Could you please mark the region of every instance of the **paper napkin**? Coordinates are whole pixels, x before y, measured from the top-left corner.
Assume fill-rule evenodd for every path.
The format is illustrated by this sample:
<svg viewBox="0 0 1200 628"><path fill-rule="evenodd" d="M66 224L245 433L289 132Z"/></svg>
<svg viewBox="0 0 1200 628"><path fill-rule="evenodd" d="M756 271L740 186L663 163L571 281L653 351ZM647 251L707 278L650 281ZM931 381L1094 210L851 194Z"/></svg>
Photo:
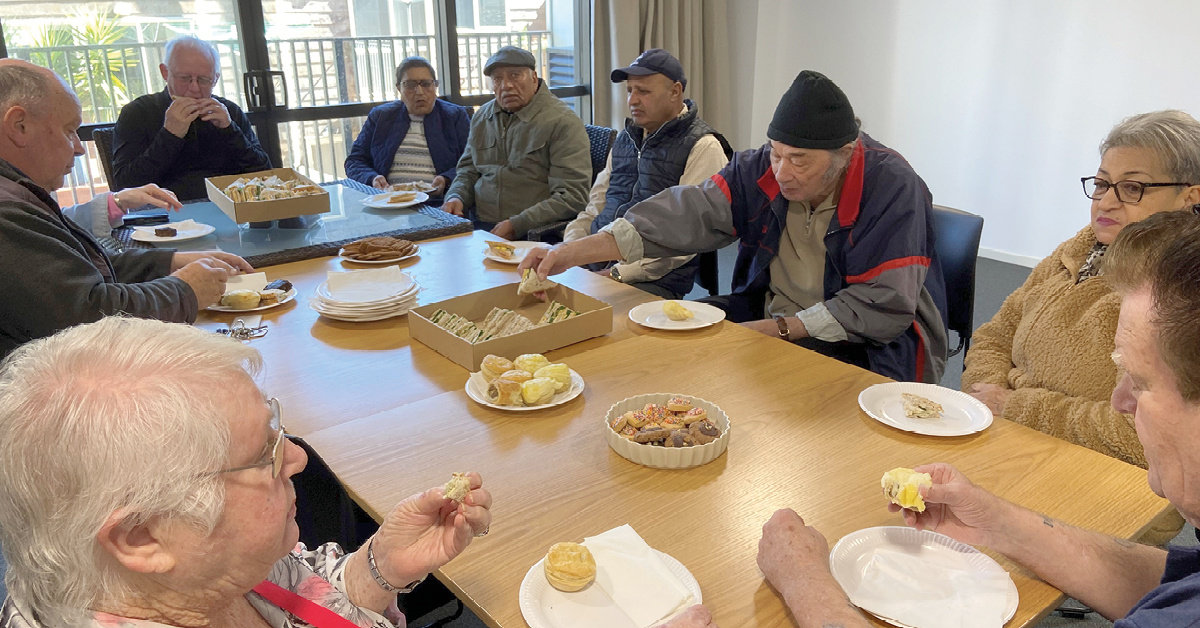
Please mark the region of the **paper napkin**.
<svg viewBox="0 0 1200 628"><path fill-rule="evenodd" d="M597 563L597 577L593 585L599 589L640 628L646 628L695 603L693 595L631 526L624 525L592 537L586 538L583 543L592 553Z"/></svg>
<svg viewBox="0 0 1200 628"><path fill-rule="evenodd" d="M329 295L338 302L365 302L381 300L393 296L411 286L411 280L397 266L387 266L382 268L341 272L329 272L327 276Z"/></svg>
<svg viewBox="0 0 1200 628"><path fill-rule="evenodd" d="M1006 572L980 572L958 556L885 548L875 549L864 569L862 581L850 597L855 604L876 614L903 624L925 628L1000 628L1004 622L1010 578Z"/></svg>

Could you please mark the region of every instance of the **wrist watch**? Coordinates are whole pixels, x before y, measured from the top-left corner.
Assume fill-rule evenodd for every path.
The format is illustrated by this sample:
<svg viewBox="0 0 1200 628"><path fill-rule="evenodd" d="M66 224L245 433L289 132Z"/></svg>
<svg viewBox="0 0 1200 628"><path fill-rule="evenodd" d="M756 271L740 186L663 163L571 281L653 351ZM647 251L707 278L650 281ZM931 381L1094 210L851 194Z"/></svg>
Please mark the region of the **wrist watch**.
<svg viewBox="0 0 1200 628"><path fill-rule="evenodd" d="M618 267L614 265L610 270L610 277L615 280L623 283Z"/></svg>
<svg viewBox="0 0 1200 628"><path fill-rule="evenodd" d="M790 334L790 330L785 318L782 316L775 316L774 318L778 328L778 334L781 339L785 340L789 340Z"/></svg>

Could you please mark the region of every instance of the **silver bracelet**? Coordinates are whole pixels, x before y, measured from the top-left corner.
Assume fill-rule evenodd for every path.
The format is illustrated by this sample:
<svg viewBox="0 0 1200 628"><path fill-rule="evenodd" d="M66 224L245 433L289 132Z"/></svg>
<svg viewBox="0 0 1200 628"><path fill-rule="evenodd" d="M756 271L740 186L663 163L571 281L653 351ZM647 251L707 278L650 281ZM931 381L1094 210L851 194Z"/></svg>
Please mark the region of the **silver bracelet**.
<svg viewBox="0 0 1200 628"><path fill-rule="evenodd" d="M403 587L397 587L391 584L383 577L378 568L373 551L374 536L368 543L367 554L367 559L370 572L377 584L388 592L395 593L406 593L410 592L425 579L425 575Z"/></svg>

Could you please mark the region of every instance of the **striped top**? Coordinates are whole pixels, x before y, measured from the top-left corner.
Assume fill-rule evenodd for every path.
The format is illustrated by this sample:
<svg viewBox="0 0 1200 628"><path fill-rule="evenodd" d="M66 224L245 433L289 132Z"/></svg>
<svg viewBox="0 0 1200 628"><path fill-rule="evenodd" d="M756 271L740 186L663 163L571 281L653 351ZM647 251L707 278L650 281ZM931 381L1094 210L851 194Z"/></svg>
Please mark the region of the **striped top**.
<svg viewBox="0 0 1200 628"><path fill-rule="evenodd" d="M437 175L424 133L424 116L412 115L410 127L398 148L387 178L390 184L418 181L429 182Z"/></svg>

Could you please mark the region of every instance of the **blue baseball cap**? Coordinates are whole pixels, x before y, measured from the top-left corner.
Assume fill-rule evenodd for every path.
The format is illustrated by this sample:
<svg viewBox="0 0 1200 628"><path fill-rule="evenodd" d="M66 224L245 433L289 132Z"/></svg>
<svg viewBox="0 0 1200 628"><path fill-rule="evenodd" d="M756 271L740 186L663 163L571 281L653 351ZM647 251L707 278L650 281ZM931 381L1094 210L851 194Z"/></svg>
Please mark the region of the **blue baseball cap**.
<svg viewBox="0 0 1200 628"><path fill-rule="evenodd" d="M646 51L639 55L628 67L620 68L613 70L610 77L613 83L625 82L629 76L644 76L657 73L661 74L674 81L680 82L686 88L687 82L681 62L670 53L663 49L655 48Z"/></svg>

